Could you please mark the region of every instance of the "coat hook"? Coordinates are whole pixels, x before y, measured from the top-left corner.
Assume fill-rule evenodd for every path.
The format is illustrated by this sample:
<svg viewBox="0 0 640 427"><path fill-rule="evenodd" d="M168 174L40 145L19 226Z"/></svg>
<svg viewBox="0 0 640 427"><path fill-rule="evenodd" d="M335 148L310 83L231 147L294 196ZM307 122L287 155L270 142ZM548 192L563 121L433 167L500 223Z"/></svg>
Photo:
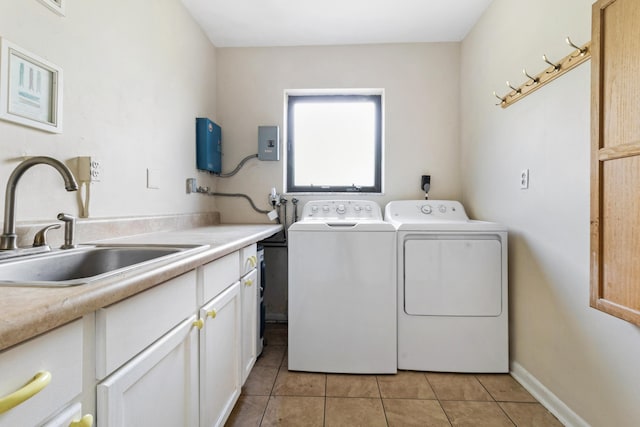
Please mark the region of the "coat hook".
<svg viewBox="0 0 640 427"><path fill-rule="evenodd" d="M586 47L582 48L574 44L571 40L569 36L567 36L566 39L567 44L576 49L580 52L579 56L583 56L586 54L587 50L587 48Z"/></svg>
<svg viewBox="0 0 640 427"><path fill-rule="evenodd" d="M494 104L498 106L501 105L506 102L506 96L504 97L500 97L494 90L493 95L500 100L500 103L498 104Z"/></svg>
<svg viewBox="0 0 640 427"><path fill-rule="evenodd" d="M517 93L515 94L519 94L521 93L521 89L512 86L509 81L506 81L506 85L511 89Z"/></svg>
<svg viewBox="0 0 640 427"><path fill-rule="evenodd" d="M523 69L523 74L533 82L529 84L526 85L529 86L539 83L540 80L539 77L534 77L530 75L526 72L526 69Z"/></svg>
<svg viewBox="0 0 640 427"><path fill-rule="evenodd" d="M542 57L543 61L544 61L548 64L552 66L553 66L554 70L551 72L555 72L558 71L561 67L561 65L559 64L555 64L549 61L545 54Z"/></svg>

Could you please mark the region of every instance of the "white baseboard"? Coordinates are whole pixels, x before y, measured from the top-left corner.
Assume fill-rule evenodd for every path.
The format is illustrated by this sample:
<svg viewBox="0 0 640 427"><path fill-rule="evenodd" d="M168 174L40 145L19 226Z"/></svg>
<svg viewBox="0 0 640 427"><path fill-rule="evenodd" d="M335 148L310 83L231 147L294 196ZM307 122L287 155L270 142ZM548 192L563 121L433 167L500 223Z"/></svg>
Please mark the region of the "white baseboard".
<svg viewBox="0 0 640 427"><path fill-rule="evenodd" d="M590 425L571 409L561 400L532 375L526 369L516 362L511 362L510 370L510 374L532 395L561 422L564 426L571 427L590 427Z"/></svg>

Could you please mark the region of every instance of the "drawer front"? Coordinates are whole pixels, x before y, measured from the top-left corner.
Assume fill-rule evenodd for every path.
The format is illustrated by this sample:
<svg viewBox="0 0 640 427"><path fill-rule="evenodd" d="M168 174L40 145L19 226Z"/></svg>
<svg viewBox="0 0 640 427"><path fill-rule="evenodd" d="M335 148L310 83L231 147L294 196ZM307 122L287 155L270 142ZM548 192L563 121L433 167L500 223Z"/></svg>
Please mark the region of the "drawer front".
<svg viewBox="0 0 640 427"><path fill-rule="evenodd" d="M251 271L256 268L257 264L257 247L256 243L240 249L240 276L243 276Z"/></svg>
<svg viewBox="0 0 640 427"><path fill-rule="evenodd" d="M238 266L239 264L239 252L233 252L202 267L203 283L203 300L198 302L201 304L206 303L219 294L229 286L238 280L239 276Z"/></svg>
<svg viewBox="0 0 640 427"><path fill-rule="evenodd" d="M196 309L196 274L194 270L115 304L97 311L96 316L96 378L101 380L192 314Z"/></svg>
<svg viewBox="0 0 640 427"><path fill-rule="evenodd" d="M13 348L0 353L1 376L0 381L0 399L19 390L32 381L36 373L45 371L51 374L51 380L42 390L29 399L0 415L0 427L38 425L82 393L83 336L82 319L72 322Z"/></svg>

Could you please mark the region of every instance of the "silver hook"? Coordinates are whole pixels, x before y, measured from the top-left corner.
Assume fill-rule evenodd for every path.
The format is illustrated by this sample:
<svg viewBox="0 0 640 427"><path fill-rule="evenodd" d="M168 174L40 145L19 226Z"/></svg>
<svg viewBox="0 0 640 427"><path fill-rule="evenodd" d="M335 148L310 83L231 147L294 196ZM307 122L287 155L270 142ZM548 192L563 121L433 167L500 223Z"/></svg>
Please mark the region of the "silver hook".
<svg viewBox="0 0 640 427"><path fill-rule="evenodd" d="M569 36L567 36L566 39L567 44L579 51L581 53L578 55L583 56L587 52L587 48L586 47L582 48L574 44L571 40Z"/></svg>
<svg viewBox="0 0 640 427"><path fill-rule="evenodd" d="M506 81L506 85L511 89L517 93L515 94L519 94L521 93L521 89L512 86L509 81Z"/></svg>
<svg viewBox="0 0 640 427"><path fill-rule="evenodd" d="M505 101L506 103L506 95L505 97L501 97L494 91L493 90L493 95L500 100L500 103L494 105L502 105Z"/></svg>
<svg viewBox="0 0 640 427"><path fill-rule="evenodd" d="M523 69L523 74L533 82L529 84L526 85L529 86L539 83L539 77L534 77L530 75L526 72L526 69Z"/></svg>
<svg viewBox="0 0 640 427"><path fill-rule="evenodd" d="M553 72L558 71L560 68L561 67L560 64L555 64L549 61L545 54L542 57L543 61L544 61L548 64L552 66L553 66L554 69Z"/></svg>

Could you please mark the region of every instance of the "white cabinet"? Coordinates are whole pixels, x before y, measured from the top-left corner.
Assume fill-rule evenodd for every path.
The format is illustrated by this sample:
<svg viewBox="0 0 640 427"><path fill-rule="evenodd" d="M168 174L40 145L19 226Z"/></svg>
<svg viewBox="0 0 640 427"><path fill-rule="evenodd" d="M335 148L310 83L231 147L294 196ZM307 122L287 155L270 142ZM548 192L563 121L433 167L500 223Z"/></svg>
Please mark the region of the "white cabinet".
<svg viewBox="0 0 640 427"><path fill-rule="evenodd" d="M257 342L259 333L257 305L259 294L259 285L257 282L257 245L253 244L240 249L240 265L242 312L242 381L243 385L255 363L257 355Z"/></svg>
<svg viewBox="0 0 640 427"><path fill-rule="evenodd" d="M194 270L157 286L112 305L98 310L96 314L96 378L100 380L110 374L171 329L180 322L196 312L196 274Z"/></svg>
<svg viewBox="0 0 640 427"><path fill-rule="evenodd" d="M137 427L141 426L168 427L183 426L198 426L198 326L195 314L184 321L97 386L97 402L98 420L101 427Z"/></svg>
<svg viewBox="0 0 640 427"><path fill-rule="evenodd" d="M75 402L75 408L80 412L80 405L77 401L82 393L83 339L82 320L77 320L10 349L0 353L0 426L7 427L39 425ZM56 425L52 422L48 425Z"/></svg>
<svg viewBox="0 0 640 427"><path fill-rule="evenodd" d="M200 426L205 427L220 426L224 424L240 394L241 388L241 372L240 359L241 355L240 338L241 328L240 283L236 282L201 309L200 316L204 321L204 326L200 333Z"/></svg>
<svg viewBox="0 0 640 427"><path fill-rule="evenodd" d="M198 426L198 328L202 326L196 322L196 272L192 271L117 303L99 310L96 314L96 378L103 381L97 385L97 417L100 427L153 426Z"/></svg>
<svg viewBox="0 0 640 427"><path fill-rule="evenodd" d="M259 335L257 317L257 303L258 293L257 272L255 268L241 279L242 329L241 333L242 339L242 382L243 385L255 363L257 355L257 335Z"/></svg>
<svg viewBox="0 0 640 427"><path fill-rule="evenodd" d="M240 394L241 388L256 360L257 337L259 333L257 303L258 294L256 244L241 249L173 279L107 307L99 309L95 313L0 353L0 427L30 426L61 427L91 427L94 417L82 413L82 404L93 407L95 402L96 422L100 427L155 426L215 427L224 425ZM21 402L14 404L16 391Z"/></svg>

